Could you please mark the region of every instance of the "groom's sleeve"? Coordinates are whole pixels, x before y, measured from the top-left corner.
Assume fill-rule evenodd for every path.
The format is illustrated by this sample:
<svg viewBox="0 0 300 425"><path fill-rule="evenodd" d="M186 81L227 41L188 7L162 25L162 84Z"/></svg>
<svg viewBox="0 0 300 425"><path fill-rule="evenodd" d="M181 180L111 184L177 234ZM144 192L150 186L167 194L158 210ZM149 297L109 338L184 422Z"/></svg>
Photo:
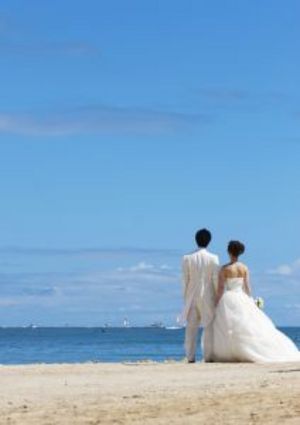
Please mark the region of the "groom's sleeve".
<svg viewBox="0 0 300 425"><path fill-rule="evenodd" d="M189 266L188 259L185 257L183 257L182 266L182 273L183 289L183 293L185 299L186 297L187 291L189 284Z"/></svg>

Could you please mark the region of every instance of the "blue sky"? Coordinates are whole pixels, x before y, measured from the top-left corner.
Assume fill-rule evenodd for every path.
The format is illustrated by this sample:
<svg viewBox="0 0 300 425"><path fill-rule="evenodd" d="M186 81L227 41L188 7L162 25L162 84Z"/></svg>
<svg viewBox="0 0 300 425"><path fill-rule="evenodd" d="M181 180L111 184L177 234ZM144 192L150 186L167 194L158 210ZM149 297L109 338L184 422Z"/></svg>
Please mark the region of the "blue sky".
<svg viewBox="0 0 300 425"><path fill-rule="evenodd" d="M180 262L183 253L194 249L193 234L198 227L209 226L214 236L211 248L226 262L226 242L232 238L242 239L248 248L243 260L250 265L255 294L264 296L267 310L277 324L300 325L300 253L299 244L300 188L300 94L299 67L300 31L298 21L300 6L299 1L188 1L111 1L3 0L0 7L0 168L1 172L0 247L0 325L19 325L33 322L48 325L72 324L83 325L119 324L126 315L134 325L159 320L172 324L181 308Z"/></svg>

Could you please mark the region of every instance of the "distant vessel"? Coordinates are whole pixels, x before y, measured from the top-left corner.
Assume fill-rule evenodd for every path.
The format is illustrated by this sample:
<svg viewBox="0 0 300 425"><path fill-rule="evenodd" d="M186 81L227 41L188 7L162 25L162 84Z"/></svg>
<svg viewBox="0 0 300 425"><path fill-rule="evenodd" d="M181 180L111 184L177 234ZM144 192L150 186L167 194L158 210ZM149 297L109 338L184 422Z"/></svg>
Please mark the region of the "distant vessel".
<svg viewBox="0 0 300 425"><path fill-rule="evenodd" d="M26 326L25 327L25 328L36 329L38 326L34 324L30 324Z"/></svg>
<svg viewBox="0 0 300 425"><path fill-rule="evenodd" d="M125 328L129 327L129 322L128 318L125 317L123 321L123 327L127 327Z"/></svg>
<svg viewBox="0 0 300 425"><path fill-rule="evenodd" d="M150 324L150 327L153 328L164 328L164 326L162 322L152 322L154 323Z"/></svg>

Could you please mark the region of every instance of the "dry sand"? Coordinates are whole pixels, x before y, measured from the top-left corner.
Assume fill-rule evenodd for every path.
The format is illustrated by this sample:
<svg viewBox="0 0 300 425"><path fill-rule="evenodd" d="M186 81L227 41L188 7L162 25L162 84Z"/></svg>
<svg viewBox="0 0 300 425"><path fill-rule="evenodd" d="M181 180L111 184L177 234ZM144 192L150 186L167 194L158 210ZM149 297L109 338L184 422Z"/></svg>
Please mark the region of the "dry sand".
<svg viewBox="0 0 300 425"><path fill-rule="evenodd" d="M300 363L267 365L247 364L208 364L198 363L194 365L181 363L103 364L94 364L61 365L0 366L0 424L43 425L66 424L134 424L153 425L166 424L171 425L212 424L300 424Z"/></svg>

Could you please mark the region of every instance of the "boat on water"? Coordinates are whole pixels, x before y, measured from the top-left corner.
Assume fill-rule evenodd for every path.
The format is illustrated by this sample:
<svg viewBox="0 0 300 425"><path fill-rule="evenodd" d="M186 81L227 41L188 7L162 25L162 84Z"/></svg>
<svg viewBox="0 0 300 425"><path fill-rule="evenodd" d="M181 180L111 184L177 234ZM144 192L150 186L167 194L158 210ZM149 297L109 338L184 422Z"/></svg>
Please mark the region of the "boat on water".
<svg viewBox="0 0 300 425"><path fill-rule="evenodd" d="M38 326L34 324L31 324L23 326L23 328L31 329L35 329L39 327Z"/></svg>
<svg viewBox="0 0 300 425"><path fill-rule="evenodd" d="M123 327L128 328L130 325L128 318L125 317L123 321Z"/></svg>
<svg viewBox="0 0 300 425"><path fill-rule="evenodd" d="M154 322L150 324L150 327L153 328L165 328L164 324L161 322Z"/></svg>

